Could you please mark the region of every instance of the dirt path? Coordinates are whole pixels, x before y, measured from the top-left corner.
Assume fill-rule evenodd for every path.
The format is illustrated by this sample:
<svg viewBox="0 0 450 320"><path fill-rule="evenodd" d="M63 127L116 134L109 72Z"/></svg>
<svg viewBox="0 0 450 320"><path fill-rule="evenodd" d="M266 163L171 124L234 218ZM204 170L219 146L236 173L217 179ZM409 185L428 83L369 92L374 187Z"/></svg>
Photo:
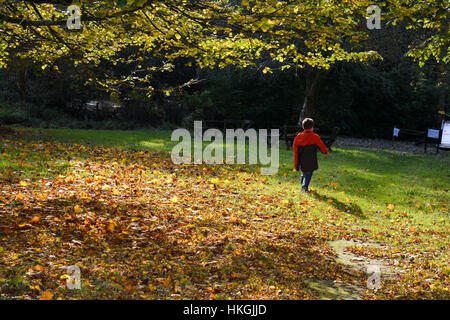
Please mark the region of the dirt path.
<svg viewBox="0 0 450 320"><path fill-rule="evenodd" d="M374 266L379 269L381 278L391 278L396 274L392 269L385 261L378 259L373 259L363 256L358 256L346 249L353 246L380 247L382 246L380 244L367 242L359 242L352 240L337 240L328 242L330 246L336 253L337 257L336 262L342 264L347 268L349 273L367 273L367 280L371 275L368 271L369 266ZM362 299L362 295L368 288L358 285L345 283L337 281L327 280L310 280L308 284L313 289L319 293L319 299L328 300L342 299L345 300L358 300Z"/></svg>
<svg viewBox="0 0 450 320"><path fill-rule="evenodd" d="M424 145L417 145L411 141L396 141L380 139L367 139L347 137L338 137L334 145L337 146L347 146L368 148L373 149L394 151L400 153L424 154ZM430 153L435 153L435 148L430 147L428 151Z"/></svg>

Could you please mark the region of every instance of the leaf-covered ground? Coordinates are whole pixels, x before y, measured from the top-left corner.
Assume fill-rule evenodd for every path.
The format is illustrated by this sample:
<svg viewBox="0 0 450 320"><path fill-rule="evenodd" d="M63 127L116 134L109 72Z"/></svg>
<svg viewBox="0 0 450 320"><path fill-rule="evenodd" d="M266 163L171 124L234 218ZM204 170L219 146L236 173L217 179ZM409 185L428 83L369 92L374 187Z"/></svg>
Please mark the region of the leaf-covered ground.
<svg viewBox="0 0 450 320"><path fill-rule="evenodd" d="M369 299L448 299L450 286L448 210L449 200L449 158L447 154L436 156L410 156L340 148L326 160L321 159L321 169L314 178L315 191L307 195L299 193L298 174L292 172L290 152L281 151L282 167L278 176L263 177L256 166L173 165L167 152L168 148L160 134L145 133L141 144L140 134L120 132L122 147L110 135L99 141L99 133L86 131L84 140L68 132L40 132L24 130L2 138L0 146L0 298L53 299L314 299L327 297L313 282L322 281L361 288L360 298ZM357 256L380 259L394 271L395 275L381 278L382 286L377 292L365 288L368 276L363 270L355 271L340 263L329 242L339 239L378 243L378 247L355 245L345 249ZM77 265L81 270L81 290L66 289L66 266Z"/></svg>

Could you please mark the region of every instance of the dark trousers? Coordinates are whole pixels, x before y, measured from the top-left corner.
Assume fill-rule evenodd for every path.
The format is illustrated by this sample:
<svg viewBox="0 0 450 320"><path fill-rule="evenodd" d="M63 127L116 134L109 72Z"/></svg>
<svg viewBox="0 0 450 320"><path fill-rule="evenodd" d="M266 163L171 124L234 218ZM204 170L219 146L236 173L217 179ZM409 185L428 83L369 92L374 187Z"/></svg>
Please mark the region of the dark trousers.
<svg viewBox="0 0 450 320"><path fill-rule="evenodd" d="M313 171L309 172L302 172L301 177L301 186L303 191L308 191L308 188L313 175Z"/></svg>

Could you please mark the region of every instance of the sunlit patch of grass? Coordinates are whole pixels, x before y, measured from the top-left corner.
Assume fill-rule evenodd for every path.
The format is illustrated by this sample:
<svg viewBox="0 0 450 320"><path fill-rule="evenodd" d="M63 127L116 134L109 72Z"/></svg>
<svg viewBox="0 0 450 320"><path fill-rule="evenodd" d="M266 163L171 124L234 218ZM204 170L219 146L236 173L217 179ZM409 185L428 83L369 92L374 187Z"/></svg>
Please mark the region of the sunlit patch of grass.
<svg viewBox="0 0 450 320"><path fill-rule="evenodd" d="M143 141L139 143L139 146L144 147L142 148L149 149L160 148L164 146L164 142L162 141L154 142L156 141Z"/></svg>

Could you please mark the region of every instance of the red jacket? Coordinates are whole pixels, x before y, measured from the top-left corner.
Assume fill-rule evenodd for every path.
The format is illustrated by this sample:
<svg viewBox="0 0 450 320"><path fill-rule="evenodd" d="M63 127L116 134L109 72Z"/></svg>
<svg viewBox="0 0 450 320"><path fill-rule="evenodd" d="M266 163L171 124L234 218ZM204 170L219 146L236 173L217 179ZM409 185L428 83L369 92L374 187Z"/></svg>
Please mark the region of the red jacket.
<svg viewBox="0 0 450 320"><path fill-rule="evenodd" d="M299 160L298 157L299 152L299 147L303 147L314 146L318 147L323 154L327 154L328 150L321 139L320 136L313 132L307 132L305 131L298 134L295 139L293 144L294 154L294 167L297 171L299 167L303 171L312 171L317 170L318 167L317 162L316 149L312 150L311 148L301 148L307 150L302 153L299 165L297 165Z"/></svg>

